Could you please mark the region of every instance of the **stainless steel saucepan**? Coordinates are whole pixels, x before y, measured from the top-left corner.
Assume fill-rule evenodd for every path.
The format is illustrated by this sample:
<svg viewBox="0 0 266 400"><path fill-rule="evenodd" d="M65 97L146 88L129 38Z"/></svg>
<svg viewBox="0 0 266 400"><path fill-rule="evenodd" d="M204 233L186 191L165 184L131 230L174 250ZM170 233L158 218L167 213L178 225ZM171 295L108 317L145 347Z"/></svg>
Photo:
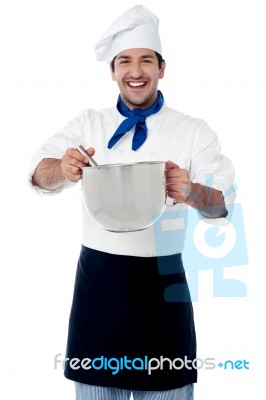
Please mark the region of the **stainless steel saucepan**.
<svg viewBox="0 0 266 400"><path fill-rule="evenodd" d="M83 199L86 211L96 223L106 230L116 232L126 232L143 230L149 227L158 220L167 205L171 205L175 204L173 199L168 198L165 183L165 161L142 162L123 164L115 164L99 165L91 158L83 147L79 146L77 149L89 159L90 166L82 168L82 177ZM168 204L167 198L171 200L171 204Z"/></svg>

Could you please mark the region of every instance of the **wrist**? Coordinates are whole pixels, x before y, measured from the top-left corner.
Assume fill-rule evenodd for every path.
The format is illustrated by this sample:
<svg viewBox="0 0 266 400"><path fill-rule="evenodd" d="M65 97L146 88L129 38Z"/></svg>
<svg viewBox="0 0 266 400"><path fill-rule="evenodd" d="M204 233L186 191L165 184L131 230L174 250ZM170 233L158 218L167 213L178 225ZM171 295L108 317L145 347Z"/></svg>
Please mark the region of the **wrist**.
<svg viewBox="0 0 266 400"><path fill-rule="evenodd" d="M197 208L204 205L204 204L201 198L202 196L204 186L197 183L191 183L190 187L188 190L187 197L185 201L186 204L193 208Z"/></svg>
<svg viewBox="0 0 266 400"><path fill-rule="evenodd" d="M186 200L186 204L197 210L199 213L208 218L213 218L226 217L228 213L225 207L224 198L222 192L218 190L202 185L198 183L191 183L191 189Z"/></svg>

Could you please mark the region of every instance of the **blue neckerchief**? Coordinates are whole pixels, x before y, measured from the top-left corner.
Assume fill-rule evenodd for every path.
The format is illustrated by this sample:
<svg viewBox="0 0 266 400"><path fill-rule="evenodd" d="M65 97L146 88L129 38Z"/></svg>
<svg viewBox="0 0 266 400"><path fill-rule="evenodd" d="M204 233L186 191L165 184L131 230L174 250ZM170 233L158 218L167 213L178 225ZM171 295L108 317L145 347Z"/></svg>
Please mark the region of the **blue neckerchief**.
<svg viewBox="0 0 266 400"><path fill-rule="evenodd" d="M136 151L145 141L147 137L147 133L146 118L147 117L160 111L163 105L164 100L162 94L159 90L158 93L157 99L150 108L143 109L138 108L136 109L130 110L123 102L120 95L119 95L117 104L117 108L120 113L128 118L123 121L119 126L116 131L111 138L108 143L108 148L111 149L124 135L124 134L132 129L132 127L136 125L132 143L132 150Z"/></svg>

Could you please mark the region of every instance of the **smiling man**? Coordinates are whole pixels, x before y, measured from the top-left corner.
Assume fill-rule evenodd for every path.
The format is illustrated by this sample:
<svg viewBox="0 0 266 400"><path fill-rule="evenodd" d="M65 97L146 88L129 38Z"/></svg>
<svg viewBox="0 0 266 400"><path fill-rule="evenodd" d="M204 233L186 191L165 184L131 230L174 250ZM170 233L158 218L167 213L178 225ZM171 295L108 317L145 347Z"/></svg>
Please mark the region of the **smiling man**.
<svg viewBox="0 0 266 400"><path fill-rule="evenodd" d="M165 214L154 225L140 231L117 233L105 230L96 224L83 207L82 246L78 264L69 327L66 357L65 376L75 382L77 400L129 400L132 393L135 400L193 400L193 384L197 381L196 354L196 339L192 306L181 254L184 242L185 228L180 230L177 241L168 242L163 236L158 249L155 236L163 221L167 237ZM164 77L166 64L162 57L162 50L158 30L159 20L151 11L142 6L135 6L119 17L110 27L95 47L97 61L107 61L110 65L112 79L117 83L120 93L115 107L97 111L90 109L81 112L79 116L71 120L61 132L48 139L32 159L30 177L31 185L37 192L45 194L57 193L81 180L83 168L88 160L75 149L81 144L87 148L90 155L95 155L98 164L107 164L166 160L165 169L167 193L176 202L173 207L166 207L165 212L184 210L191 206L206 218L225 218L227 214L223 193L233 183L234 169L230 161L220 153L220 145L216 135L204 121L183 114L166 106L163 95L158 89L159 80ZM168 287L177 287L179 301L166 301L165 292ZM213 187L205 187L205 174L211 174Z"/></svg>
<svg viewBox="0 0 266 400"><path fill-rule="evenodd" d="M157 90L159 79L162 79L164 75L165 63L159 54L149 49L144 49L132 49L121 52L116 56L111 64L112 74L112 79L117 82L123 102L131 109L138 107L141 107L142 109L150 107L157 99Z"/></svg>

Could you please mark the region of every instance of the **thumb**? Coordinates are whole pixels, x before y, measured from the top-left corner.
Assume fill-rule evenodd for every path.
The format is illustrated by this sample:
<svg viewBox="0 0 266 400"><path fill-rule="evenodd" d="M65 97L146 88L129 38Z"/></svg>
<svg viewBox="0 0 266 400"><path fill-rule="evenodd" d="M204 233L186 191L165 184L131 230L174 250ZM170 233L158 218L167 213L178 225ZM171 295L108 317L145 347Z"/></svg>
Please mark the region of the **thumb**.
<svg viewBox="0 0 266 400"><path fill-rule="evenodd" d="M87 149L86 150L90 156L93 156L95 153L95 149L92 147L90 147Z"/></svg>
<svg viewBox="0 0 266 400"><path fill-rule="evenodd" d="M167 161L166 161L165 165L166 169L180 168L179 167L179 166L173 162L169 160Z"/></svg>

